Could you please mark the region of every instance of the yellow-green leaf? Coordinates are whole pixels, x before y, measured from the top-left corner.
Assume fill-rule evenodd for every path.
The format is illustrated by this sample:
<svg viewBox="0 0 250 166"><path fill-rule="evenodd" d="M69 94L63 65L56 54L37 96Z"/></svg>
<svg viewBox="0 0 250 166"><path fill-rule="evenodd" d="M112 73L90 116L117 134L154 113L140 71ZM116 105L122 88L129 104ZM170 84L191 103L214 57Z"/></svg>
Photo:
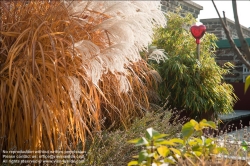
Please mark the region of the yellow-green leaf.
<svg viewBox="0 0 250 166"><path fill-rule="evenodd" d="M200 128L203 129L206 127L210 127L214 129L216 129L216 125L215 122L211 121L206 121L208 120L204 119L200 122L199 121Z"/></svg>
<svg viewBox="0 0 250 166"><path fill-rule="evenodd" d="M139 154L138 163L142 163L145 159L146 161L146 157L147 158L149 154L147 152L143 151L142 150Z"/></svg>
<svg viewBox="0 0 250 166"><path fill-rule="evenodd" d="M195 126L199 123L193 119L191 119L190 122L193 126Z"/></svg>
<svg viewBox="0 0 250 166"><path fill-rule="evenodd" d="M168 148L175 154L179 154L177 155L181 156L181 151L177 149L173 148Z"/></svg>
<svg viewBox="0 0 250 166"><path fill-rule="evenodd" d="M172 141L166 140L164 140L157 143L163 145L168 145L175 146L176 144Z"/></svg>
<svg viewBox="0 0 250 166"><path fill-rule="evenodd" d="M165 157L169 155L170 151L166 146L161 146L157 148L158 153L163 157Z"/></svg>
<svg viewBox="0 0 250 166"><path fill-rule="evenodd" d="M245 82L244 92L245 94L250 84L250 76L247 76Z"/></svg>
<svg viewBox="0 0 250 166"><path fill-rule="evenodd" d="M193 134L194 130L194 125L190 122L192 121L185 123L182 128L182 131L181 132L184 138L187 139Z"/></svg>
<svg viewBox="0 0 250 166"><path fill-rule="evenodd" d="M164 163L176 164L174 160L169 158L165 158L164 161Z"/></svg>
<svg viewBox="0 0 250 166"><path fill-rule="evenodd" d="M140 138L127 141L129 142L127 143L131 143L136 144L135 146L139 146L144 145L150 144L149 143L145 137Z"/></svg>
<svg viewBox="0 0 250 166"><path fill-rule="evenodd" d="M193 151L195 155L199 157L200 156L202 155L202 152L200 151Z"/></svg>
<svg viewBox="0 0 250 166"><path fill-rule="evenodd" d="M154 137L153 136L161 134L152 128L148 128L146 131L146 137L149 141L150 140Z"/></svg>
<svg viewBox="0 0 250 166"><path fill-rule="evenodd" d="M130 161L128 164L128 166L133 166L138 165L138 161Z"/></svg>
<svg viewBox="0 0 250 166"><path fill-rule="evenodd" d="M185 142L181 139L177 138L172 138L174 139L171 139L168 141L176 143L183 144Z"/></svg>

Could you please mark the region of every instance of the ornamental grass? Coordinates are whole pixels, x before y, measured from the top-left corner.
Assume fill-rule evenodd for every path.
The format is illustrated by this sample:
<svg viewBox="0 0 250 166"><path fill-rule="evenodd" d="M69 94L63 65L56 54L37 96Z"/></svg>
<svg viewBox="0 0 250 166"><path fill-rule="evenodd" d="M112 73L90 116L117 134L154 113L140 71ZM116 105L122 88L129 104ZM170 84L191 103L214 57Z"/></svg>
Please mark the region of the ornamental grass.
<svg viewBox="0 0 250 166"><path fill-rule="evenodd" d="M86 137L92 133L106 127L127 126L131 123L131 118L142 116L149 107L149 92L153 91L160 79L159 75L140 57L140 52L146 49L151 40L154 26L165 26L165 18L159 8L159 2L123 1L119 2L113 1L45 1L36 0L30 1L1 1L0 50L0 150L36 150L40 149L51 150L73 150L80 142L84 145Z"/></svg>

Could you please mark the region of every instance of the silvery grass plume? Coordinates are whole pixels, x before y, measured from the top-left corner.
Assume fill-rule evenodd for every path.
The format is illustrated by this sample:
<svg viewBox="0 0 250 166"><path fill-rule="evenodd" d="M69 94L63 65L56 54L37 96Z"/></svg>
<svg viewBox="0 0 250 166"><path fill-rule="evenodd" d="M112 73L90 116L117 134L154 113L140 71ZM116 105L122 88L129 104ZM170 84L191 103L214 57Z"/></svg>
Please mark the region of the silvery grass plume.
<svg viewBox="0 0 250 166"><path fill-rule="evenodd" d="M65 1L65 5L68 6L69 12L71 14L72 18L78 21L82 24L86 24L89 20L91 18L99 17L102 21L96 24L90 31L103 34L103 37L101 43L105 43L101 48L98 44L88 40L80 40L73 44L83 58L83 66L91 78L93 83L98 86L98 82L103 74L109 71L112 73L118 72L127 73L125 66L138 61L141 59L139 52L145 50L152 41L153 29L155 25L165 25L165 19L161 11L158 8L160 3L153 1L113 1L94 2L92 1L75 1L71 2ZM87 11L85 14L85 19L81 19L83 9Z"/></svg>
<svg viewBox="0 0 250 166"><path fill-rule="evenodd" d="M152 40L154 26L164 26L166 22L165 18L159 8L159 2L139 1L43 1L36 0L32 1L12 1L1 1L0 52L0 150L7 149L28 150L47 149L52 150L61 149L68 150L76 147L80 142L84 142L87 135L99 130L105 125L122 125L127 126L131 117L143 115L143 109L147 109L149 102L147 92L154 87L154 80L160 76L140 57L139 52L145 50ZM102 119L106 119L105 124Z"/></svg>

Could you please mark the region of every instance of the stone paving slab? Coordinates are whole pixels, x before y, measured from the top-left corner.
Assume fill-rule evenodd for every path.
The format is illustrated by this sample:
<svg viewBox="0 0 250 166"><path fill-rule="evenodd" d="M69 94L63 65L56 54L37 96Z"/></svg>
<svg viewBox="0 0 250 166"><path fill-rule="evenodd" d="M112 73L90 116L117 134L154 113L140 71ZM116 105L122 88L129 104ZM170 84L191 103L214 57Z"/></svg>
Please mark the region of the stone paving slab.
<svg viewBox="0 0 250 166"><path fill-rule="evenodd" d="M250 118L250 110L235 110L235 112L230 114L223 115L219 115L219 118L224 121L234 120L239 119L244 117L249 116L249 120Z"/></svg>
<svg viewBox="0 0 250 166"><path fill-rule="evenodd" d="M222 121L226 121L239 120L242 118L247 117L249 116L249 120L250 120L250 110L235 110L235 112L231 114L223 115L219 115L219 117ZM237 130L233 129L235 131L228 132L227 135L234 136L234 137L238 139L236 140L242 141L244 140L250 142L250 139L246 140L246 138L250 138L250 126L243 126L243 128L241 129L238 128Z"/></svg>

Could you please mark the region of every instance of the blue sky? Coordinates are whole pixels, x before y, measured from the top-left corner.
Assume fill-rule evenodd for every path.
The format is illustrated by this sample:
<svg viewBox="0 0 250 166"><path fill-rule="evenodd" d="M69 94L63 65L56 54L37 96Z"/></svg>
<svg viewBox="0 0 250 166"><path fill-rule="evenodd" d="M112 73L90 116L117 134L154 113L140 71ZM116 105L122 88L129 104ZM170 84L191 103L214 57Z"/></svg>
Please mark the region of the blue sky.
<svg viewBox="0 0 250 166"><path fill-rule="evenodd" d="M246 27L250 27L250 1L244 0L241 1L237 1L237 6L240 24ZM203 6L203 10L201 10L198 20L200 19L213 18L218 18L218 16L211 1L207 0L201 1L201 0L199 1L192 1L194 2L202 6ZM234 21L234 18L232 6L232 2L230 0L218 1L220 0L216 0L214 1L222 17L223 15L223 11L225 11L226 17Z"/></svg>

